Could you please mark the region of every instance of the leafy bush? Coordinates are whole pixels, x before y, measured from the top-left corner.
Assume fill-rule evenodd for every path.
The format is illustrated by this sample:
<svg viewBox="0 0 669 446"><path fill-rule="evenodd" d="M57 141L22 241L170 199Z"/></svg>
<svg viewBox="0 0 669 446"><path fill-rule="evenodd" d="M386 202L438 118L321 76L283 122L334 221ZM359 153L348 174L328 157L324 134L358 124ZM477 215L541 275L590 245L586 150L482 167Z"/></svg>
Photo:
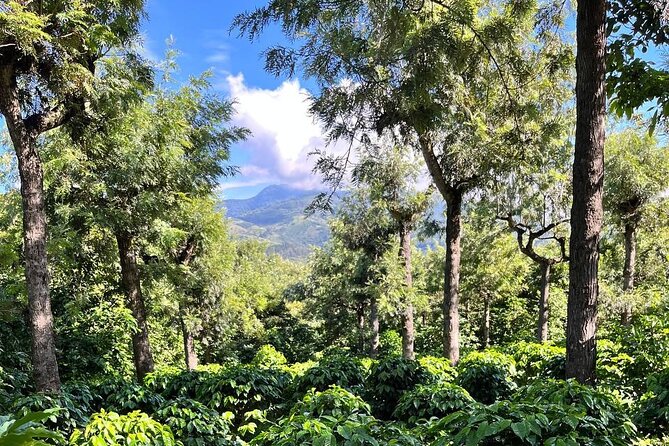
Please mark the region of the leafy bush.
<svg viewBox="0 0 669 446"><path fill-rule="evenodd" d="M383 358L393 356L402 356L402 340L401 336L397 331L393 330L384 330L380 335L379 357Z"/></svg>
<svg viewBox="0 0 669 446"><path fill-rule="evenodd" d="M635 387L638 388L639 384L633 375L634 358L625 352L621 345L606 339L602 339L597 341L597 377L600 383L611 388L615 388L628 394L632 395L636 393Z"/></svg>
<svg viewBox="0 0 669 446"><path fill-rule="evenodd" d="M58 409L50 409L45 411L28 413L18 418L10 416L0 416L0 446L16 446L23 445L46 446L49 444L41 440L51 440L57 443L61 443L65 441L60 433L50 431L41 424L46 419L56 415Z"/></svg>
<svg viewBox="0 0 669 446"><path fill-rule="evenodd" d="M511 356L492 350L481 352L473 352L467 355L458 365L458 376L457 383L466 390L475 400L485 404L489 404L500 399L508 398L517 387L513 379L516 375L515 362Z"/></svg>
<svg viewBox="0 0 669 446"><path fill-rule="evenodd" d="M227 412L221 414L196 401L184 398L180 398L165 403L155 414L156 419L170 427L176 439L181 441L186 446L198 446L202 445L215 446L223 446L232 444L232 436L231 432L233 413Z"/></svg>
<svg viewBox="0 0 669 446"><path fill-rule="evenodd" d="M452 366L447 358L431 356L422 356L417 359L420 364L426 371L429 376L430 374L430 380L434 382L453 382L457 376L457 370Z"/></svg>
<svg viewBox="0 0 669 446"><path fill-rule="evenodd" d="M317 365L309 369L301 376L296 379L295 384L295 392L298 398L302 396L312 389L319 391L325 391L332 385L336 385L356 393L363 385L366 375L365 369L361 361L350 356L339 353L327 356L320 360Z"/></svg>
<svg viewBox="0 0 669 446"><path fill-rule="evenodd" d="M195 371L189 371L172 367L166 367L149 374L144 379L145 386L149 389L167 399L172 399L180 397L191 398L195 398L199 392L199 388L204 385L207 381L221 374L224 369L220 368L199 369Z"/></svg>
<svg viewBox="0 0 669 446"><path fill-rule="evenodd" d="M29 396L21 397L14 401L11 411L22 417L36 412L49 413L49 416L43 419L46 428L56 431L62 432L69 435L78 427L83 427L88 421L88 414L92 411L89 405L81 404L75 397L65 392L57 394L49 394L37 393Z"/></svg>
<svg viewBox="0 0 669 446"><path fill-rule="evenodd" d="M148 413L153 413L165 403L165 398L151 390L134 382L128 382L118 388L106 398L104 405L105 409L121 413L126 413L134 411L142 411Z"/></svg>
<svg viewBox="0 0 669 446"><path fill-rule="evenodd" d="M566 351L564 348L548 344L523 342L519 342L510 345L505 350L514 358L518 375L518 381L525 384L537 379L563 379L565 375Z"/></svg>
<svg viewBox="0 0 669 446"><path fill-rule="evenodd" d="M373 413L378 417L384 419L388 419L393 412L400 398L405 391L413 389L417 385L426 382L429 376L424 368L416 361L408 360L401 357L392 357L382 360L373 366L369 377L367 381L365 390L366 400L371 402L373 409Z"/></svg>
<svg viewBox="0 0 669 446"><path fill-rule="evenodd" d="M501 401L488 405L474 404L463 410L431 423L428 428L429 438L447 438L453 443L441 443L437 441L432 444L529 445L608 445L622 446L631 444L636 437L636 430L621 403L612 394L580 385L574 382L551 381L547 383L539 382L521 389L512 401Z"/></svg>
<svg viewBox="0 0 669 446"><path fill-rule="evenodd" d="M98 446L102 445L121 446L129 445L136 446L176 446L181 444L175 440L169 427L161 424L140 411L136 411L123 415L113 412L103 411L92 415L89 424L83 429L76 430L70 438L70 444L80 446Z"/></svg>
<svg viewBox="0 0 669 446"><path fill-rule="evenodd" d="M641 397L634 419L641 432L653 435L659 435L669 433L669 369L666 369L659 373L652 375L648 378L648 392Z"/></svg>
<svg viewBox="0 0 669 446"><path fill-rule="evenodd" d="M371 410L368 404L358 396L353 394L342 388L337 386L331 386L328 390L321 392L311 390L304 396L302 400L295 404L291 410L291 413L297 413L311 416L317 418L324 416L332 416L337 417L350 415L356 413L371 415Z"/></svg>
<svg viewBox="0 0 669 446"><path fill-rule="evenodd" d="M267 344L260 347L253 359L252 364L259 367L267 367L267 368L283 366L287 364L286 357L282 353L275 349L272 345Z"/></svg>
<svg viewBox="0 0 669 446"><path fill-rule="evenodd" d="M474 402L473 398L469 394L466 390L456 385L444 382L434 384L417 386L412 390L405 392L400 399L394 412L393 416L400 420L408 422L413 424L422 419L427 420L433 417L442 418L466 407Z"/></svg>
<svg viewBox="0 0 669 446"><path fill-rule="evenodd" d="M334 445L338 444L355 445L378 445L377 437L382 427L379 422L369 415L369 406L357 396L340 387L333 387L323 392L311 391L299 402L292 409L287 417L281 419L266 431L261 433L253 440L252 444L257 445L287 446L300 445Z"/></svg>
<svg viewBox="0 0 669 446"><path fill-rule="evenodd" d="M13 369L6 369L0 366L0 409L8 411L13 399L28 390L29 375L25 372Z"/></svg>
<svg viewBox="0 0 669 446"><path fill-rule="evenodd" d="M291 375L286 371L273 368L261 368L249 365L232 367L224 370L220 373L212 375L198 387L195 399L207 405L211 408L221 411L230 411L237 415L244 415L253 411L273 410L284 402L286 390L291 382Z"/></svg>

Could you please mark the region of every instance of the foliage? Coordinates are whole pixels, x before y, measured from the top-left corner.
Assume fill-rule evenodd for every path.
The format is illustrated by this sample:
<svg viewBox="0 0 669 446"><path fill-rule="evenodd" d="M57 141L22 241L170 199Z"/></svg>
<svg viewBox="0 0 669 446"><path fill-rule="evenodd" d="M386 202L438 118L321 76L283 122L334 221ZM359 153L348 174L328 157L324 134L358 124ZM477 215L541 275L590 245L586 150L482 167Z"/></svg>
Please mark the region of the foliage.
<svg viewBox="0 0 669 446"><path fill-rule="evenodd" d="M436 421L428 428L430 436L435 437L434 445L459 444L471 444L494 445L500 444L529 445L615 445L622 446L630 443L635 437L635 428L621 405L610 395L571 383L559 384L555 397L550 392L551 388L542 396L543 400L531 398L532 390L520 401L499 401L488 406L481 405L471 406L465 411L456 412L445 418ZM559 390L568 389L566 393ZM567 396L573 396L563 400Z"/></svg>
<svg viewBox="0 0 669 446"><path fill-rule="evenodd" d="M394 418L414 424L422 420L428 420L432 418L443 418L457 411L463 410L475 401L466 390L454 384L443 382L435 384L419 385L402 395L397 405L393 414Z"/></svg>
<svg viewBox="0 0 669 446"><path fill-rule="evenodd" d="M45 440L49 439L59 443L63 442L64 438L60 433L49 431L40 424L48 418L53 416L57 413L58 409L50 409L40 412L30 412L20 417L4 416L0 416L0 446L48 446L49 444Z"/></svg>
<svg viewBox="0 0 669 446"><path fill-rule="evenodd" d="M516 373L515 361L511 356L492 350L488 350L481 352L472 352L462 359L458 365L458 376L456 383L468 391L475 400L485 404L489 404L501 399L508 398L516 388L514 380Z"/></svg>
<svg viewBox="0 0 669 446"><path fill-rule="evenodd" d="M640 398L634 420L640 431L646 434L661 435L665 434L669 428L669 368L648 377L648 381L647 392Z"/></svg>
<svg viewBox="0 0 669 446"><path fill-rule="evenodd" d="M425 382L429 379L429 375L419 362L395 356L383 359L372 367L370 374L365 383L365 398L372 404L373 412L379 419L388 419L392 414L397 404L404 392L411 390L416 386Z"/></svg>
<svg viewBox="0 0 669 446"><path fill-rule="evenodd" d="M260 347L253 359L252 364L259 367L265 367L269 368L283 366L287 364L286 357L279 351L275 349L272 345L267 344Z"/></svg>
<svg viewBox="0 0 669 446"><path fill-rule="evenodd" d="M359 393L367 374L364 367L359 359L343 354L332 354L324 356L315 366L308 369L303 375L296 378L294 385L297 395L299 396L303 395L311 389L319 391L325 391L332 385L336 385L354 393Z"/></svg>
<svg viewBox="0 0 669 446"><path fill-rule="evenodd" d="M180 441L186 446L199 446L203 445L220 446L225 446L233 444L232 427L232 420L234 416L230 411L221 414L199 402L184 398L178 398L167 402L156 411L154 417L172 430L176 439Z"/></svg>
<svg viewBox="0 0 669 446"><path fill-rule="evenodd" d="M431 380L439 382L451 382L455 380L457 376L457 372L448 359L442 357L428 356L420 356L418 359L419 364L424 368L427 374L431 375Z"/></svg>
<svg viewBox="0 0 669 446"><path fill-rule="evenodd" d="M122 413L142 411L148 413L154 413L158 408L164 404L165 398L159 394L135 382L125 382L111 392L104 402L104 407L109 410Z"/></svg>
<svg viewBox="0 0 669 446"><path fill-rule="evenodd" d="M70 444L80 446L114 445L159 446L177 446L182 444L175 440L170 428L159 423L140 411L131 412L125 415L120 415L114 412L108 412L104 411L91 415L91 420L84 429L76 430L70 438Z"/></svg>
<svg viewBox="0 0 669 446"><path fill-rule="evenodd" d="M510 345L505 348L506 352L513 356L518 374L517 378L518 382L525 384L538 379L563 379L565 374L565 349L554 345L542 343L519 342ZM598 353L600 348L601 343L598 346Z"/></svg>

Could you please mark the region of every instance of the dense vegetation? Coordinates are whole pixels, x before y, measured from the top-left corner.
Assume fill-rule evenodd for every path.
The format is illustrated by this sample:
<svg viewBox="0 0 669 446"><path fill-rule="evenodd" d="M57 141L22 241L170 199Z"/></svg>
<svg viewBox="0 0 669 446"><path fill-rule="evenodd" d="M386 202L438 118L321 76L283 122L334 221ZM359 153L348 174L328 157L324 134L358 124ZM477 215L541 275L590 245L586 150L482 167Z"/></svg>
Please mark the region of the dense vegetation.
<svg viewBox="0 0 669 446"><path fill-rule="evenodd" d="M578 2L575 43L568 38L571 12L565 2L501 1L272 0L257 10L240 13L232 28L254 39L270 24L279 23L291 46L277 45L264 53L267 70L278 75L304 75L315 82L310 110L333 140L350 144L345 154L320 147L315 166L329 190L315 197L307 212L331 211L329 240L304 262L283 259L262 242L234 238L216 193L219 179L239 173L228 163L232 146L253 136L233 124L234 98L223 98L211 85L212 72L177 81L178 52L170 46L162 63L144 60L135 49L145 4L141 0L106 1L16 0L0 3L0 109L15 156L2 156L0 211L0 414L0 446L19 445L461 445L669 445L669 234L666 73L651 60L638 59L634 50L668 43L667 10L660 2L612 1L606 27L605 1ZM605 69L614 116L605 127ZM650 101L653 114L633 114ZM611 62L603 65L608 37Z"/></svg>

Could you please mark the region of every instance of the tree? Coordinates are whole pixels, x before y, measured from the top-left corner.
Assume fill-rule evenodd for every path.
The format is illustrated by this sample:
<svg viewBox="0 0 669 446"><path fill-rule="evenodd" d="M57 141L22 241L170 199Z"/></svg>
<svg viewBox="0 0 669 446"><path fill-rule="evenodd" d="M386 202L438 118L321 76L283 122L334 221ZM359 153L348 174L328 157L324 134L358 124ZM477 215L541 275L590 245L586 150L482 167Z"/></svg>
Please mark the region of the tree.
<svg viewBox="0 0 669 446"><path fill-rule="evenodd" d="M589 2L579 2L577 8L576 32L577 36L576 71L576 127L573 172L573 199L571 212L570 263L570 279L568 303L566 376L587 384L595 384L597 302L598 298L598 249L603 217L602 197L603 191L605 125L606 109L605 81L606 71L605 59L606 47L606 0L594 0Z"/></svg>
<svg viewBox="0 0 669 446"><path fill-rule="evenodd" d="M428 208L431 189L424 191L418 191L415 186L420 172L416 163L407 158L406 150L398 147L389 148L385 146L373 145L365 151L362 159L354 169L353 174L354 181L363 182L369 185L374 200L380 202L388 211L395 224L399 240L399 254L404 270L404 298L401 304L402 348L403 356L408 359L415 359L414 345L415 339L414 318L412 262L411 258L412 244L412 234L418 221Z"/></svg>
<svg viewBox="0 0 669 446"><path fill-rule="evenodd" d="M540 268L540 293L536 335L538 342L548 341L550 308L550 283L552 269L558 264L568 261L566 225L569 221L570 187L570 179L567 173L571 155L571 146L566 143L566 131L562 137L546 141L545 150L527 163L520 163L511 173L501 177L497 183L497 190L488 200L494 200L498 211L497 220L505 223L510 231L514 233L519 250ZM572 119L565 119L563 125L567 125Z"/></svg>
<svg viewBox="0 0 669 446"><path fill-rule="evenodd" d="M366 271L367 281L366 285L369 289L369 309L371 329L372 332L369 345L369 353L372 358L377 356L380 343L379 307L380 293L383 272L381 259L388 252L391 245L391 237L396 232L392 220L382 203L375 201L373 196L367 188L360 187L344 198L335 222L332 226L333 237L341 241L347 249L361 252L364 256L367 264Z"/></svg>
<svg viewBox="0 0 669 446"><path fill-rule="evenodd" d="M484 5L468 2L447 3L434 0L415 4L402 1L379 4L359 1L299 1L273 0L269 5L238 17L234 24L253 39L271 21L280 21L288 36L305 42L296 48L276 47L267 51L267 67L271 72L292 74L299 68L319 82L320 90L310 110L330 129L330 138L355 140L361 130L398 135L404 144L414 147L422 153L432 179L447 205L446 249L444 296L444 352L455 364L459 358L459 318L458 313L462 211L465 195L479 185L490 173L523 149L532 145L533 137L550 127L536 122L536 110L553 97L550 79L564 79L571 50L542 24L562 21L549 8L536 11L534 4L520 3ZM326 158L323 162L343 171L348 164L348 156ZM336 186L343 175L330 177ZM535 33L536 22L541 29Z"/></svg>
<svg viewBox="0 0 669 446"><path fill-rule="evenodd" d="M604 184L604 204L614 217L614 221L623 228L625 257L623 272L623 293L627 294L632 292L634 287L637 244L637 229L641 223L648 205L669 187L669 165L665 147L660 147L656 138L646 132L645 128L633 124L633 126L610 136L606 147L608 155L607 172ZM626 302L621 313L621 321L626 325L631 322L632 310L631 302Z"/></svg>
<svg viewBox="0 0 669 446"><path fill-rule="evenodd" d="M607 26L608 46L606 63L608 72L607 91L610 98L610 108L620 117L626 115L629 119L635 111L643 106L649 106L648 111L654 110L649 126L651 134L659 119L666 120L669 115L669 86L666 68L652 58L643 56L651 48L664 48L669 42L669 10L665 1L651 0L611 0L607 3L608 9Z"/></svg>
<svg viewBox="0 0 669 446"><path fill-rule="evenodd" d="M66 191L83 212L111 231L116 239L121 270L121 285L138 327L133 336L133 354L137 377L141 381L146 374L154 369L149 339L146 304L142 289L140 265L142 239L157 220L168 219L169 211L185 199L207 196L211 193L219 177L232 172L225 165L231 144L245 137L247 130L226 125L232 115L232 104L211 94L207 73L174 90L167 85L154 87L152 73L134 59L125 60L109 59L96 86L95 106L99 113L85 125L68 127L69 132L53 142L61 149L54 151L77 161L63 166L62 177L69 177L70 190ZM169 81L169 70L163 77Z"/></svg>
<svg viewBox="0 0 669 446"><path fill-rule="evenodd" d="M53 320L49 295L47 254L46 250L47 226L44 202L43 173L38 146L39 136L65 123L77 113L85 112L84 92L89 94L96 63L109 48L129 42L136 34L143 7L143 0L130 0L122 2L82 1L72 5L57 1L33 1L14 0L0 4L0 112L4 117L16 153L21 183L23 214L25 273L29 300L34 374L37 389L44 391L59 391L60 383L55 347Z"/></svg>

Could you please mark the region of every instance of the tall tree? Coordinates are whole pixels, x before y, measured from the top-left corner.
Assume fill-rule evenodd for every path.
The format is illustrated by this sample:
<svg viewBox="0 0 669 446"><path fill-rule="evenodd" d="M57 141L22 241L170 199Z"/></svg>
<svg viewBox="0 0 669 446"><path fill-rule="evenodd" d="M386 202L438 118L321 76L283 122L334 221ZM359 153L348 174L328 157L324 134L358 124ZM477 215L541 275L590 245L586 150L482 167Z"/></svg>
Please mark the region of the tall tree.
<svg viewBox="0 0 669 446"><path fill-rule="evenodd" d="M573 199L571 213L571 225L568 312L567 325L567 353L566 376L587 384L595 384L597 302L598 298L598 250L603 216L604 150L606 107L605 78L606 74L605 56L606 50L606 0L593 0L589 2L579 2L577 8L576 32L577 36L576 71L576 127L573 172Z"/></svg>
<svg viewBox="0 0 669 446"><path fill-rule="evenodd" d="M149 339L146 304L141 283L141 242L155 221L162 219L169 221L168 213L184 199L206 196L211 193L219 177L232 171L225 166L231 144L245 137L246 130L226 125L232 115L232 105L211 93L206 74L174 89L171 84L152 87L152 73L134 60L109 59L96 86L95 105L99 113L83 126L68 126L69 132L53 142L61 148L60 153L76 161L63 166L62 176L67 176L72 187L68 192L78 204L80 212L91 214L98 223L112 232L116 239L121 270L121 285L138 327L133 336L133 351L137 378L141 381L146 374L153 370L153 360ZM169 82L169 71L162 77Z"/></svg>
<svg viewBox="0 0 669 446"><path fill-rule="evenodd" d="M32 339L32 349L35 383L38 390L49 391L59 390L60 384L55 346L53 320L49 291L48 268L46 247L47 227L44 199L43 172L38 145L40 135L62 125L78 113L85 112L85 94L90 92L96 61L102 57L110 47L122 45L130 41L136 34L143 7L143 0L130 0L122 2L82 1L71 4L54 0L35 1L13 0L0 4L0 112L4 117L16 153L21 183L23 214L25 271L29 303Z"/></svg>
<svg viewBox="0 0 669 446"><path fill-rule="evenodd" d="M447 217L444 298L444 352L455 364L459 358L459 318L458 314L462 212L465 196L496 168L508 161L523 148L530 146L538 132L534 116L542 101L553 96L548 79L563 79L570 52L560 38L545 30L545 20L537 20L535 4L514 2L485 5L469 2L448 3L437 0L421 2L301 1L273 0L269 5L238 17L234 24L253 38L271 21L280 21L288 35L305 43L297 48L274 47L267 52L267 68L277 74L292 74L299 68L319 81L320 90L311 110L328 127L332 139L348 138L354 141L360 130L396 135L422 153L432 179L447 205ZM561 19L549 8L540 10L549 23L559 23ZM326 159L325 163L348 165L346 156ZM541 30L535 33L536 22ZM335 185L341 181L333 176Z"/></svg>
<svg viewBox="0 0 669 446"><path fill-rule="evenodd" d="M625 257L624 261L622 290L624 294L631 294L634 287L637 244L637 231L648 205L669 187L669 160L666 147L660 147L657 139L648 133L646 128L638 124L611 135L607 141L606 147L608 152L607 171L604 184L604 201L607 209L614 217L614 222L622 227ZM632 315L632 302L625 301L621 313L622 324L630 324Z"/></svg>
<svg viewBox="0 0 669 446"><path fill-rule="evenodd" d="M401 303L402 348L403 356L408 359L415 359L414 345L415 341L412 262L412 234L419 219L428 208L431 189L420 191L415 187L420 170L418 165L410 159L406 149L384 145L368 145L362 158L355 168L352 174L354 181L363 182L369 185L374 200L381 203L388 211L395 224L399 242L399 255L404 271L404 297Z"/></svg>

